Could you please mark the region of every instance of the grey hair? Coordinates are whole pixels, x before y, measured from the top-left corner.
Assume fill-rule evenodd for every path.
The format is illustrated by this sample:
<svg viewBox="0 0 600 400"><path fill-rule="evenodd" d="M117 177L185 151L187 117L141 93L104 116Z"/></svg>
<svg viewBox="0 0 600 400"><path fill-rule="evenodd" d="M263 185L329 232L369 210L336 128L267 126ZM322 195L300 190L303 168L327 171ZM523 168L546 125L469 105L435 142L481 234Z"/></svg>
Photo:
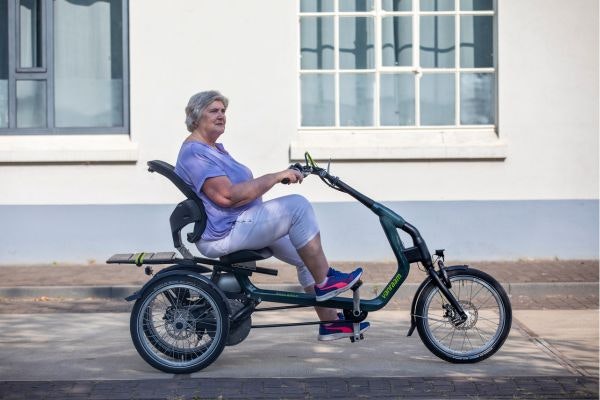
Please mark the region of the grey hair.
<svg viewBox="0 0 600 400"><path fill-rule="evenodd" d="M209 105L215 101L221 101L227 110L228 104L228 99L218 91L214 90L200 92L195 94L189 99L188 104L185 109L186 117L185 123L189 132L193 132L197 127L203 112Z"/></svg>

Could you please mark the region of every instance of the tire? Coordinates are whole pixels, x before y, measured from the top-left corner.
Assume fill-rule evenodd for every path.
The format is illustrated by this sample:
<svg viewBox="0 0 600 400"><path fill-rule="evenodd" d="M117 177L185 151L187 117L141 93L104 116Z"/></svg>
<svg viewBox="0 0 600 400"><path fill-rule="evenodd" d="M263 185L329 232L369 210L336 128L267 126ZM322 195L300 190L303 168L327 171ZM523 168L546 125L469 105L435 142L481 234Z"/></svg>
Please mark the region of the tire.
<svg viewBox="0 0 600 400"><path fill-rule="evenodd" d="M208 366L219 357L226 343L229 332L228 309L221 295L208 283L186 276L173 276L158 281L146 290L142 297L136 301L131 314L130 325L131 336L136 349L143 359L155 368L165 372L178 374L196 372Z"/></svg>
<svg viewBox="0 0 600 400"><path fill-rule="evenodd" d="M434 354L444 360L454 363L473 363L481 361L489 357L499 350L505 341L510 331L512 320L512 310L508 297L500 284L493 278L484 272L473 269L457 271L448 271L448 276L452 286L450 290L470 316L465 323L459 324L452 321L454 310L442 293L433 282L429 282L423 289L420 295L415 309L416 324L419 335L427 348Z"/></svg>

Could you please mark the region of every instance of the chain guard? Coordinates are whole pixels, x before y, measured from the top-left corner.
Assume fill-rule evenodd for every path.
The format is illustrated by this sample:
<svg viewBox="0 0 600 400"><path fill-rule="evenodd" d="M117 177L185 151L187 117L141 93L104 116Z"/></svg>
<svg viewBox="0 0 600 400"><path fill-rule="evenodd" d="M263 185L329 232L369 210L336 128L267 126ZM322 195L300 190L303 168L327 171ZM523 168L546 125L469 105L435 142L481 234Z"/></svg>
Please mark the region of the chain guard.
<svg viewBox="0 0 600 400"><path fill-rule="evenodd" d="M252 325L251 316L248 317L232 326L231 325L227 339L226 346L233 346L238 344L245 340L249 334ZM240 301L232 299L228 299L232 314L233 315L242 308L244 307L244 304Z"/></svg>

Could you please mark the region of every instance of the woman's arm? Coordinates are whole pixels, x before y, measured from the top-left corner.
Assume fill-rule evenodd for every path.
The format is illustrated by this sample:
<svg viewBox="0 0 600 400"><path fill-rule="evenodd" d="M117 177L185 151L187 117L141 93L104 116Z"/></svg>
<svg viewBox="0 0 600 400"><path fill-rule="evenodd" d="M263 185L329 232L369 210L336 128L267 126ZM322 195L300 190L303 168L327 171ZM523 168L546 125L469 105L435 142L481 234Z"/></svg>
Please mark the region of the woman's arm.
<svg viewBox="0 0 600 400"><path fill-rule="evenodd" d="M268 191L276 184L287 178L290 183L301 183L303 178L302 174L298 171L293 169L288 169L275 173L267 174L249 181L233 185L227 176L220 176L206 179L202 187L202 190L210 200L219 206L228 208L241 206L250 202L258 198Z"/></svg>

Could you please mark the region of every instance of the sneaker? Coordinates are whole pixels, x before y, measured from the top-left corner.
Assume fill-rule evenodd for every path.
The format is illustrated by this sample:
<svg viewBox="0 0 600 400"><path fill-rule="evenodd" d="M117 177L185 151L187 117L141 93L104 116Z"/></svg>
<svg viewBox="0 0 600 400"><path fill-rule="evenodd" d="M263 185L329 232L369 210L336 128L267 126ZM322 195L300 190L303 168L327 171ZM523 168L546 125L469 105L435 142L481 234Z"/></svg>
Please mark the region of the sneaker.
<svg viewBox="0 0 600 400"><path fill-rule="evenodd" d="M338 314L340 321L327 324L320 324L319 328L319 332L318 341L327 341L340 339L354 336L354 332L353 323L348 321L343 321L343 314ZM364 321L360 323L359 332L362 333L366 331L370 326L369 322Z"/></svg>
<svg viewBox="0 0 600 400"><path fill-rule="evenodd" d="M354 271L348 274L337 271L331 267L328 272L326 281L320 288L319 285L315 285L316 301L324 301L333 297L351 288L360 278L363 272L362 268L358 268Z"/></svg>

